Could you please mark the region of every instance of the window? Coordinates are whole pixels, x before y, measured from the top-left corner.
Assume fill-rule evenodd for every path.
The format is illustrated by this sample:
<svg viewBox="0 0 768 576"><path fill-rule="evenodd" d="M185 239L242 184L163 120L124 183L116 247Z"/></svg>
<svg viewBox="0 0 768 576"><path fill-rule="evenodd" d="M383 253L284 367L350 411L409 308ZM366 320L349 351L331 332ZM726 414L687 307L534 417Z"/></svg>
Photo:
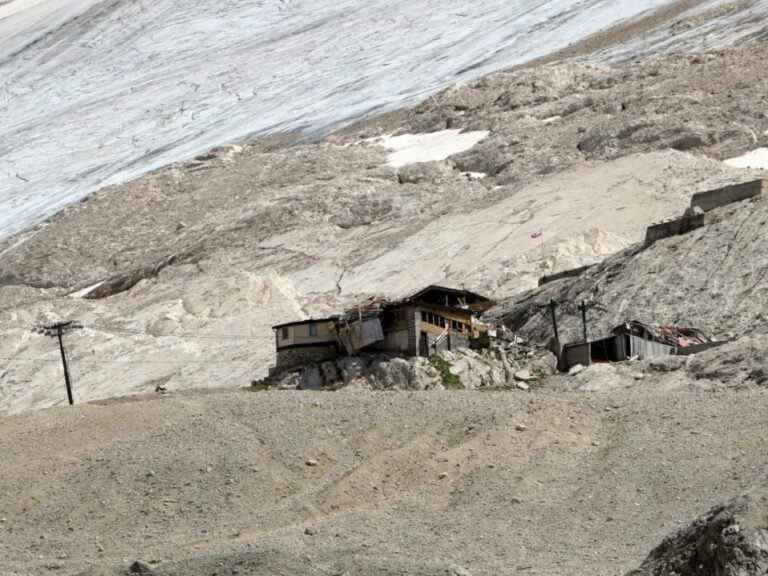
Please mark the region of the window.
<svg viewBox="0 0 768 576"><path fill-rule="evenodd" d="M315 324L309 324L309 336L312 337L317 336L317 325Z"/></svg>
<svg viewBox="0 0 768 576"><path fill-rule="evenodd" d="M426 323L427 321L428 323L428 313L424 311L421 311L421 321Z"/></svg>
<svg viewBox="0 0 768 576"><path fill-rule="evenodd" d="M443 328L447 327L446 326L446 318L439 316L439 326Z"/></svg>
<svg viewBox="0 0 768 576"><path fill-rule="evenodd" d="M289 328L287 327L283 327L281 330L281 339L286 340L289 338Z"/></svg>

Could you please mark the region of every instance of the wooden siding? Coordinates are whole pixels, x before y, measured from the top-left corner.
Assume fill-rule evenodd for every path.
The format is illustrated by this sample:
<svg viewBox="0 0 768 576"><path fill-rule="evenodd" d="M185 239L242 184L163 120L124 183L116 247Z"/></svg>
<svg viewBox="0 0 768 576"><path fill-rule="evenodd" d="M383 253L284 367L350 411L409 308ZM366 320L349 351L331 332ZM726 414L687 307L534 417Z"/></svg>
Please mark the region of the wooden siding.
<svg viewBox="0 0 768 576"><path fill-rule="evenodd" d="M300 324L276 329L277 335L277 348L279 349L287 347L305 345L314 345L324 343L336 343L336 338L333 329L333 321L323 321L323 322ZM310 335L310 325L316 327L316 335Z"/></svg>

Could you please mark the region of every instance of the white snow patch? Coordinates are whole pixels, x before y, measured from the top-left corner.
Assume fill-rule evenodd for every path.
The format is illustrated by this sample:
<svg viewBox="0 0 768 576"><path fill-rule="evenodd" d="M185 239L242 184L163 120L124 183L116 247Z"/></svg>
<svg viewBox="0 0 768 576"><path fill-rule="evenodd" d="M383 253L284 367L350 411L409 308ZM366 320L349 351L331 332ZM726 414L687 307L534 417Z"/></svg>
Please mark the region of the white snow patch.
<svg viewBox="0 0 768 576"><path fill-rule="evenodd" d="M542 123L545 124L551 124L559 121L562 120L562 116L558 115L554 115L556 116L553 116L542 119Z"/></svg>
<svg viewBox="0 0 768 576"><path fill-rule="evenodd" d="M70 294L68 295L72 298L83 298L87 296L91 292L103 284L103 280L92 285Z"/></svg>
<svg viewBox="0 0 768 576"><path fill-rule="evenodd" d="M741 156L725 160L724 163L729 166L739 168L747 168L768 170L768 148L758 148Z"/></svg>
<svg viewBox="0 0 768 576"><path fill-rule="evenodd" d="M487 177L487 174L483 172L475 172L470 171L466 172L462 172L461 174L467 177L468 179L473 180L479 180L483 179Z"/></svg>
<svg viewBox="0 0 768 576"><path fill-rule="evenodd" d="M392 151L387 157L387 165L394 167L402 167L410 164L443 160L451 156L470 149L489 135L489 131L482 131L462 132L456 128L424 134L406 134L398 136L384 136L376 139L374 142Z"/></svg>

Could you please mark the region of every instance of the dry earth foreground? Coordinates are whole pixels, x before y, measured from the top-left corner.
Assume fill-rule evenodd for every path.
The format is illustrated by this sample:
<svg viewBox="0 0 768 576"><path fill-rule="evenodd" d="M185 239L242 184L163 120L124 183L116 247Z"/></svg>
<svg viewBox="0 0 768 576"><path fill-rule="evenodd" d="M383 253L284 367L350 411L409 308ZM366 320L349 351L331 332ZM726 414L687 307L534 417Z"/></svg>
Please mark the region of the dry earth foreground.
<svg viewBox="0 0 768 576"><path fill-rule="evenodd" d="M759 530L766 528L764 491L768 466L768 439L764 433L768 398L763 389L668 389L649 375L643 384L607 394L545 388L527 393L247 392L181 393L158 400L144 398L41 411L0 420L3 473L0 477L1 559L3 576L59 574L141 574L198 576L246 574L409 574L432 575L563 574L616 575L634 569L664 537L730 497L750 492L752 507L720 512L656 551L639 574L765 574L739 562L739 570L684 569L683 562L697 557L696 545L714 542L719 547L700 551L707 567L731 560L731 552L760 550Z"/></svg>
<svg viewBox="0 0 768 576"><path fill-rule="evenodd" d="M712 210L700 229L644 247L640 242L649 223L682 214L694 192L766 175L759 150L768 146L767 45L760 42L725 51L657 56L608 68L572 60L500 73L443 92L416 107L356 124L321 141L297 143L290 135L225 147L94 195L0 246L0 576L77 575L224 576L239 574L605 575L752 576L768 574L768 381L766 199L755 199ZM565 340L578 336L577 302L590 301L590 330L596 335L627 319L691 324L731 343L693 356L589 367L574 375L552 375L502 391L444 390L426 365L422 392L380 391L357 385L332 393L242 390L265 373L273 358L272 324L329 313L373 295L400 296L432 283L462 285L500 300L492 315L535 344L552 335L541 305L556 298ZM78 406L66 407L56 342L32 330L33 325L59 319L78 320L83 328L67 335ZM583 275L535 288L539 276L594 263ZM723 162L757 150L747 169ZM505 355L494 369L511 372L523 367ZM492 388L478 375L476 388ZM152 394L159 384L171 394Z"/></svg>

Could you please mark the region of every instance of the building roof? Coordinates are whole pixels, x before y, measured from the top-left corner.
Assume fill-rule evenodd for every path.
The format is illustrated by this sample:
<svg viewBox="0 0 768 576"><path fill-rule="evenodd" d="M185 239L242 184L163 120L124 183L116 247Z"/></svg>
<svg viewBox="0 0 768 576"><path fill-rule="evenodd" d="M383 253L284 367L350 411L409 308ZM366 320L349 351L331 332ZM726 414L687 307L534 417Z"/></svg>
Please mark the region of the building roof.
<svg viewBox="0 0 768 576"><path fill-rule="evenodd" d="M685 347L707 343L712 340L701 331L695 328L684 326L651 324L642 322L635 320L631 320L620 325L613 329L613 334L631 334L674 347Z"/></svg>
<svg viewBox="0 0 768 576"><path fill-rule="evenodd" d="M461 296L481 302L492 303L492 300L480 294L463 289L459 289L435 285L429 285L404 300L417 300L423 296L430 292L440 292L457 296Z"/></svg>
<svg viewBox="0 0 768 576"><path fill-rule="evenodd" d="M321 323L331 322L337 319L337 317L332 317L318 319L312 318L299 321L290 322L272 326L272 329L275 330L287 327Z"/></svg>
<svg viewBox="0 0 768 576"><path fill-rule="evenodd" d="M423 303L451 310L463 310L471 312L475 314L484 312L496 305L492 300L482 295L463 289L458 289L435 285L431 285L420 290L414 294L395 304L412 303Z"/></svg>

